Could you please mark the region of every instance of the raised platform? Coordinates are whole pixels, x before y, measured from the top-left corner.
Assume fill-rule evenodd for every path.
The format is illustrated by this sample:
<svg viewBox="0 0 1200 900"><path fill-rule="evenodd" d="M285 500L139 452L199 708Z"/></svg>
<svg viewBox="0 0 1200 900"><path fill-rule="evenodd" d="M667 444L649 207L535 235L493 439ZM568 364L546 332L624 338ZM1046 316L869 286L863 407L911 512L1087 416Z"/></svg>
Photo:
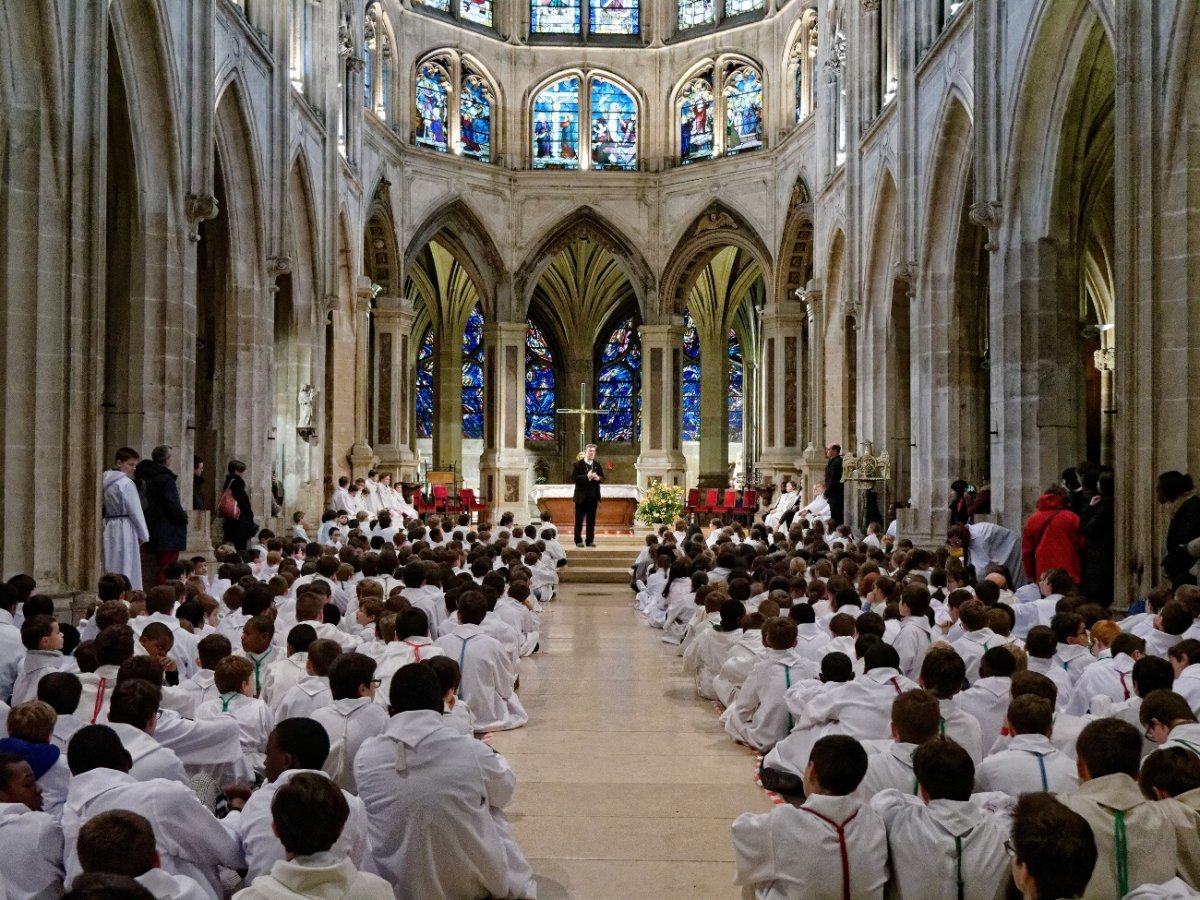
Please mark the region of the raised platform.
<svg viewBox="0 0 1200 900"><path fill-rule="evenodd" d="M596 533L607 535L632 535L635 512L642 492L634 485L608 485L602 488L602 497L597 512ZM539 510L550 514L560 534L569 534L573 528L575 517L575 508L572 485L538 485L529 493Z"/></svg>
<svg viewBox="0 0 1200 900"><path fill-rule="evenodd" d="M627 584L629 580L629 570L644 544L644 540L631 536L597 535L596 546L592 548L575 548L571 542L571 535L569 529L559 537L566 550L568 565L559 571L561 583L586 584Z"/></svg>

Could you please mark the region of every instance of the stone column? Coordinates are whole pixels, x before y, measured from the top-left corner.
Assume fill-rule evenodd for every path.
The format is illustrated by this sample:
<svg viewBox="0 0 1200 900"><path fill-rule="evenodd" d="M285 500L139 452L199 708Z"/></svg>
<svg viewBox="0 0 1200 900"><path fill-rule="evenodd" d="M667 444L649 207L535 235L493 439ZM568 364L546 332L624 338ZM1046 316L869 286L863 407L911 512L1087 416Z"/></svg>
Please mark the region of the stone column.
<svg viewBox="0 0 1200 900"><path fill-rule="evenodd" d="M807 445L800 455L799 466L806 504L812 499L815 484L823 480L826 461L824 452L825 430L825 323L822 303L823 293L819 287L811 286L801 295L806 308L805 325L807 332L808 354L806 371L799 374L804 380L808 394L808 421L804 423L804 429L807 434Z"/></svg>
<svg viewBox="0 0 1200 900"><path fill-rule="evenodd" d="M370 309L373 296L370 279L365 276L359 276L354 301L354 312L356 347L355 356L355 428L356 440L349 453L353 477L365 477L368 470L374 466L375 455L370 443L371 424L368 420L368 393L370 389L369 350Z"/></svg>
<svg viewBox="0 0 1200 900"><path fill-rule="evenodd" d="M524 321L491 323L484 324L484 355L486 395L484 451L480 460L480 482L482 495L488 499L494 511L515 511L519 519L527 512L530 462L525 449L525 349L527 326Z"/></svg>
<svg viewBox="0 0 1200 900"><path fill-rule="evenodd" d="M432 452L431 469L447 470L452 463L461 474L461 464L463 432L462 391L463 339L464 321L458 321L452 325L445 324L435 329L433 376L433 395Z"/></svg>
<svg viewBox="0 0 1200 900"><path fill-rule="evenodd" d="M725 488L729 486L728 462L729 453L728 400L728 339L726 331L715 329L699 330L701 362L700 399L699 488Z"/></svg>
<svg viewBox="0 0 1200 900"><path fill-rule="evenodd" d="M1106 465L1112 465L1114 458L1115 428L1113 427L1112 416L1114 412L1114 373L1116 357L1116 350L1112 347L1106 347L1094 352L1095 365L1100 374L1101 384L1100 412L1102 416L1101 423L1101 449L1099 462Z"/></svg>
<svg viewBox="0 0 1200 900"><path fill-rule="evenodd" d="M375 420L373 424L374 448L379 458L379 467L392 473L401 480L415 480L416 462L411 444L413 417L412 406L415 381L410 361L412 354L412 329L414 314L412 301L404 297L381 296L376 299L375 318Z"/></svg>
<svg viewBox="0 0 1200 900"><path fill-rule="evenodd" d="M763 363L761 371L765 384L762 395L764 408L760 417L762 440L762 451L758 461L760 475L778 484L796 474L797 462L803 450L801 412L805 375L801 367L801 342L807 319L806 307L797 302L788 301L782 304L773 304L764 309L762 316Z"/></svg>
<svg viewBox="0 0 1200 900"><path fill-rule="evenodd" d="M682 450L681 418L682 402L682 355L683 333L682 318L676 317L667 325L644 325L639 328L642 350L643 367L641 391L643 424L640 454L636 463L639 486L644 488L656 482L685 487L686 464Z"/></svg>

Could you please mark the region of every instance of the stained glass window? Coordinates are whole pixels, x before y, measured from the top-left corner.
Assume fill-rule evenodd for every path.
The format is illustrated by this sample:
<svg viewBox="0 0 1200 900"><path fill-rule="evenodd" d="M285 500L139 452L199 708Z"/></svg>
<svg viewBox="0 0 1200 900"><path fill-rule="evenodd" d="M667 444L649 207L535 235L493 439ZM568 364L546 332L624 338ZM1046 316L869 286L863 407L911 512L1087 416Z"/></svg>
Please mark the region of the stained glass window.
<svg viewBox="0 0 1200 900"><path fill-rule="evenodd" d="M598 76L591 80L591 137L592 167L598 169L616 169L637 170L637 112L635 100L622 88L610 81Z"/></svg>
<svg viewBox="0 0 1200 900"><path fill-rule="evenodd" d="M433 62L421 65L417 75L415 99L416 103L416 143L446 153L449 148L449 140L447 114L450 80L445 69Z"/></svg>
<svg viewBox="0 0 1200 900"><path fill-rule="evenodd" d="M729 333L728 351L729 369L729 383L728 387L729 413L728 421L729 431L728 438L730 442L742 442L743 435L744 391L743 387L744 371L743 357L740 343L735 332L731 329Z"/></svg>
<svg viewBox="0 0 1200 900"><path fill-rule="evenodd" d="M726 156L763 148L762 81L757 71L749 66L737 68L728 78L725 89L726 107L726 126L725 149Z"/></svg>
<svg viewBox="0 0 1200 900"><path fill-rule="evenodd" d="M581 9L581 0L531 0L531 32L543 34L576 34L580 33Z"/></svg>
<svg viewBox="0 0 1200 900"><path fill-rule="evenodd" d="M764 0L726 0L725 9L726 16L733 16L764 9Z"/></svg>
<svg viewBox="0 0 1200 900"><path fill-rule="evenodd" d="M464 70L463 86L460 95L460 114L462 154L485 162L490 162L492 95L487 83L478 75Z"/></svg>
<svg viewBox="0 0 1200 900"><path fill-rule="evenodd" d="M450 13L450 0L414 0L415 3L443 12Z"/></svg>
<svg viewBox="0 0 1200 900"><path fill-rule="evenodd" d="M556 82L545 89L535 98L533 109L533 168L553 168L574 169L578 167L580 82L577 77L571 76Z"/></svg>
<svg viewBox="0 0 1200 900"><path fill-rule="evenodd" d="M461 19L487 27L492 27L492 4L491 0L460 0L461 6Z"/></svg>
<svg viewBox="0 0 1200 900"><path fill-rule="evenodd" d="M678 0L678 8L679 30L685 30L694 27L715 22L716 17L715 0Z"/></svg>
<svg viewBox="0 0 1200 900"><path fill-rule="evenodd" d="M627 317L618 323L608 338L601 354L597 393L598 408L603 411L599 414L598 436L601 441L620 442L632 442L637 434L640 415L640 373L641 351L633 317Z"/></svg>
<svg viewBox="0 0 1200 900"><path fill-rule="evenodd" d="M417 437L428 438L432 437L433 408L434 332L431 327L426 329L419 346L417 356L416 413Z"/></svg>
<svg viewBox="0 0 1200 900"><path fill-rule="evenodd" d="M689 311L685 310L684 317L684 365L682 375L682 439L688 441L700 440L700 350L698 337L694 321Z"/></svg>
<svg viewBox="0 0 1200 900"><path fill-rule="evenodd" d="M482 438L484 431L484 399L483 358L483 318L480 306L476 305L468 318L463 336L462 391L463 438Z"/></svg>
<svg viewBox="0 0 1200 900"><path fill-rule="evenodd" d="M554 441L555 429L556 388L552 354L544 334L538 326L530 321L527 326L525 369L526 390L525 409L526 415L525 438L533 441Z"/></svg>
<svg viewBox="0 0 1200 900"><path fill-rule="evenodd" d="M713 131L713 120L714 108L711 76L705 75L691 81L683 90L680 103L680 120L681 160L684 164L700 159L711 158L714 154Z"/></svg>
<svg viewBox="0 0 1200 900"><path fill-rule="evenodd" d="M363 88L364 94L363 105L368 108L372 108L372 77L373 73L372 60L372 53L375 41L374 34L374 25L368 16L366 23L363 49L362 53L363 69Z"/></svg>
<svg viewBox="0 0 1200 900"><path fill-rule="evenodd" d="M590 30L592 34L637 35L639 28L639 0L590 0Z"/></svg>

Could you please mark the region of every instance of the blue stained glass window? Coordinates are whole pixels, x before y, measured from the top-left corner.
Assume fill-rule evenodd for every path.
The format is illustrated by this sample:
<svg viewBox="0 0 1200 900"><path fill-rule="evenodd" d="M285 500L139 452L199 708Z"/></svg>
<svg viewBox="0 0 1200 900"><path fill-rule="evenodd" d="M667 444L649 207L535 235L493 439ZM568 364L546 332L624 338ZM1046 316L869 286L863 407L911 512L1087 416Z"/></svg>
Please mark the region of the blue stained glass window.
<svg viewBox="0 0 1200 900"><path fill-rule="evenodd" d="M762 148L763 126L762 100L763 96L761 77L755 69L745 66L734 71L727 82L725 90L726 104L726 131L725 152L727 156Z"/></svg>
<svg viewBox="0 0 1200 900"><path fill-rule="evenodd" d="M603 348L597 390L597 401L599 410L598 436L601 441L620 442L633 442L640 429L640 347L633 318L627 317L617 324Z"/></svg>
<svg viewBox="0 0 1200 900"><path fill-rule="evenodd" d="M591 132L592 166L596 169L616 169L635 170L637 166L637 113L635 100L621 87L601 77L594 77L591 82Z"/></svg>
<svg viewBox="0 0 1200 900"><path fill-rule="evenodd" d="M460 115L462 150L462 155L486 162L490 161L490 145L491 135L490 120L492 109L492 96L488 86L480 76L464 71L463 87L460 96Z"/></svg>
<svg viewBox="0 0 1200 900"><path fill-rule="evenodd" d="M714 100L711 77L707 74L691 81L683 90L680 103L680 158L684 164L700 159L710 158L714 155L713 132Z"/></svg>
<svg viewBox="0 0 1200 900"><path fill-rule="evenodd" d="M371 48L373 41L373 37L368 40L365 40L362 54L363 64L363 84L364 96L363 105L368 108L372 108L372 90L371 83L372 73Z"/></svg>
<svg viewBox="0 0 1200 900"><path fill-rule="evenodd" d="M639 0L590 0L590 33L597 34L636 35L639 29Z"/></svg>
<svg viewBox="0 0 1200 900"><path fill-rule="evenodd" d="M463 438L482 438L484 431L484 383L482 363L483 359L483 317L480 307L476 305L469 316L463 335L462 394Z"/></svg>
<svg viewBox="0 0 1200 900"><path fill-rule="evenodd" d="M725 12L726 16L732 16L760 10L764 8L764 0L726 0Z"/></svg>
<svg viewBox="0 0 1200 900"><path fill-rule="evenodd" d="M699 440L700 432L700 353L699 342L695 324L688 310L684 312L684 365L682 375L682 439L689 441Z"/></svg>
<svg viewBox="0 0 1200 900"><path fill-rule="evenodd" d="M448 152L447 108L450 80L447 72L441 66L431 63L427 63L421 66L417 76L415 96L416 108L416 143L442 152Z"/></svg>
<svg viewBox="0 0 1200 900"><path fill-rule="evenodd" d="M743 386L744 368L742 350L736 334L731 328L729 332L728 354L729 366L729 384L728 388L729 408L729 442L740 442L743 438L744 393Z"/></svg>
<svg viewBox="0 0 1200 900"><path fill-rule="evenodd" d="M531 32L545 34L576 34L580 33L581 11L581 0L531 0Z"/></svg>
<svg viewBox="0 0 1200 900"><path fill-rule="evenodd" d="M804 105L805 94L804 71L804 65L802 61L796 63L795 68L794 95L794 109L795 123L798 124L805 118Z"/></svg>
<svg viewBox="0 0 1200 900"><path fill-rule="evenodd" d="M468 21L490 28L492 24L492 0L461 0L461 18Z"/></svg>
<svg viewBox="0 0 1200 900"><path fill-rule="evenodd" d="M417 433L419 437L428 438L432 437L433 409L433 392L434 334L431 327L426 329L418 349L417 358L416 417Z"/></svg>
<svg viewBox="0 0 1200 900"><path fill-rule="evenodd" d="M555 379L552 354L543 332L538 326L530 321L527 326L525 369L526 391L526 411L525 438L532 441L550 441L555 439L555 412L556 404Z"/></svg>
<svg viewBox="0 0 1200 900"><path fill-rule="evenodd" d="M555 168L574 169L578 167L579 116L580 110L580 83L577 77L572 76L561 80L544 89L534 101L533 130L533 168Z"/></svg>
<svg viewBox="0 0 1200 900"><path fill-rule="evenodd" d="M715 0L678 0L678 14L679 30L685 30L694 27L715 22Z"/></svg>

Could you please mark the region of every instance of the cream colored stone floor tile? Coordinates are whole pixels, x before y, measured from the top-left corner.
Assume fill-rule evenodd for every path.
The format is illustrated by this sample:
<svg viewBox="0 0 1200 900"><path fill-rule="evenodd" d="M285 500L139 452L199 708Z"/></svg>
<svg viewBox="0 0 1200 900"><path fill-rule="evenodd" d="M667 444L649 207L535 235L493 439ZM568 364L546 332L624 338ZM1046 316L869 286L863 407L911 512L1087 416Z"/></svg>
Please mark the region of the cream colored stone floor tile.
<svg viewBox="0 0 1200 900"><path fill-rule="evenodd" d="M678 860L685 864L696 861L725 861L732 877L733 852L730 837L730 820L723 818L620 818L583 816L549 816L531 815L521 819L519 833L522 847L530 856L618 861Z"/></svg>
<svg viewBox="0 0 1200 900"><path fill-rule="evenodd" d="M618 864L608 861L549 859L530 860L538 877L538 900L646 900L736 900L742 896L740 889L732 884L733 873L731 864L719 862L628 861Z"/></svg>
<svg viewBox="0 0 1200 900"><path fill-rule="evenodd" d="M729 825L741 812L770 810L770 801L754 783L755 756L726 737L711 703L696 698L692 678L683 674L681 658L631 609L629 592L622 586L569 585L542 615L542 652L520 662L521 698L531 717L526 728L494 735L491 744L509 760L518 776L518 790L509 810L516 836L539 876L540 898L735 898Z"/></svg>
<svg viewBox="0 0 1200 900"><path fill-rule="evenodd" d="M748 779L743 784L682 787L678 785L637 785L633 791L627 783L571 784L556 782L520 782L513 801L506 810L513 818L543 816L577 816L582 814L597 818L631 819L635 817L720 818L727 823L749 809L758 809L762 800L761 790Z"/></svg>

